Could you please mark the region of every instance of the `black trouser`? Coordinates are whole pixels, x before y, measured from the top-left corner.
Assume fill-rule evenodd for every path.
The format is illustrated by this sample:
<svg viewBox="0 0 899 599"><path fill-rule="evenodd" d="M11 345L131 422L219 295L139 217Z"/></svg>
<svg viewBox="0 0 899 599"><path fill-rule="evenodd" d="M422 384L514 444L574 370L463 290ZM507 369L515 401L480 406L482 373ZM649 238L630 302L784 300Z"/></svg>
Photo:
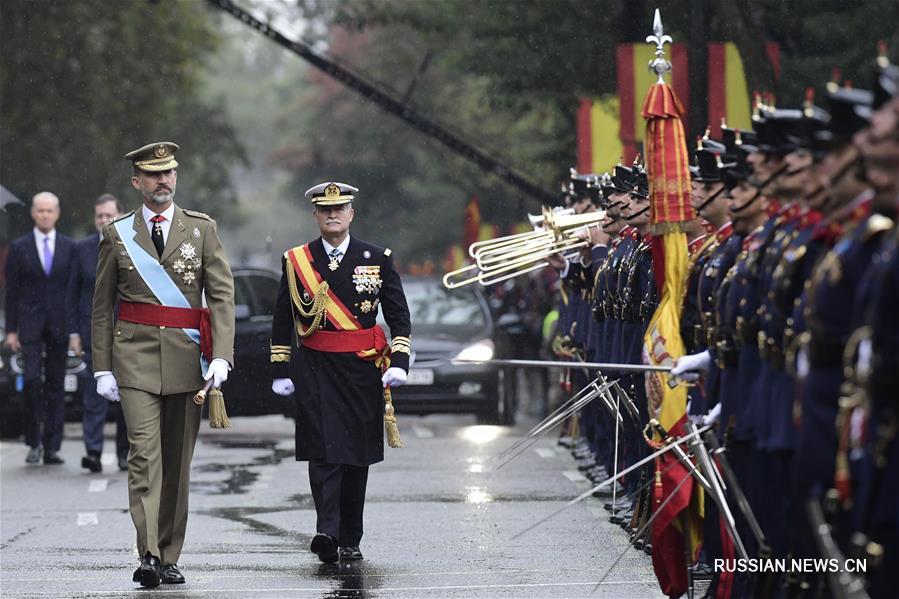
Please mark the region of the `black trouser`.
<svg viewBox="0 0 899 599"><path fill-rule="evenodd" d="M309 460L310 482L317 515L317 532L327 534L336 538L340 547L358 547L363 534L363 512L369 466L355 466L343 464L332 464L314 460Z"/></svg>
<svg viewBox="0 0 899 599"><path fill-rule="evenodd" d="M25 441L32 448L39 447L43 441L44 452L57 452L60 448L63 434L64 416L64 383L67 348L66 340L57 341L45 331L41 339L21 344L24 361L25 423Z"/></svg>

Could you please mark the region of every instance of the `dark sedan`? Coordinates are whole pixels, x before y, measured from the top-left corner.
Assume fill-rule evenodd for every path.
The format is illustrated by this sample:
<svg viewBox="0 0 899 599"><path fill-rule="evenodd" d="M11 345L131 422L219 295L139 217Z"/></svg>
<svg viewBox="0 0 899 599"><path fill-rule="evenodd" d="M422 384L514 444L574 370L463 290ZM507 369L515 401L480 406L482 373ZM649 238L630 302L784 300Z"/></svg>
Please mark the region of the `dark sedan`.
<svg viewBox="0 0 899 599"><path fill-rule="evenodd" d="M280 397L271 391L270 344L272 320L279 287L280 274L270 270L241 268L233 271L235 286L235 366L223 388L229 416L247 416L280 413L294 418L295 410L293 398Z"/></svg>
<svg viewBox="0 0 899 599"><path fill-rule="evenodd" d="M406 385L394 390L394 403L398 412L421 414L448 412L475 413L481 423L514 424L515 406L515 370L491 365L452 364L454 358L481 360L510 357L512 353L512 338L505 326L498 326L480 289L471 287L448 291L436 277L403 277L403 284L411 313L413 358Z"/></svg>

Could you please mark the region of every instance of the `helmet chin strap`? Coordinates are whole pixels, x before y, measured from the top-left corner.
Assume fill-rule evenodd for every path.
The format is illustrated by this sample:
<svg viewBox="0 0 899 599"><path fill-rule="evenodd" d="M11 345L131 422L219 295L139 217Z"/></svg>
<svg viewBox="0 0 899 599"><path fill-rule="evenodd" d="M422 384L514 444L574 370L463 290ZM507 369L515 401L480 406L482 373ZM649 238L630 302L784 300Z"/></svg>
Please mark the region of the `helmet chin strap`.
<svg viewBox="0 0 899 599"><path fill-rule="evenodd" d="M702 210L705 208L725 191L726 187L722 184L721 188L707 199L699 206L694 209L696 213L701 215Z"/></svg>
<svg viewBox="0 0 899 599"><path fill-rule="evenodd" d="M643 214L649 210L650 208L648 205L647 207L633 214L624 217L624 220L629 221Z"/></svg>
<svg viewBox="0 0 899 599"><path fill-rule="evenodd" d="M785 164L774 172L763 182L755 186L756 190L755 194L746 202L742 205L735 208L731 208L731 212L735 214L742 212L755 202L761 195L762 189L772 182L778 177L786 172L788 165Z"/></svg>

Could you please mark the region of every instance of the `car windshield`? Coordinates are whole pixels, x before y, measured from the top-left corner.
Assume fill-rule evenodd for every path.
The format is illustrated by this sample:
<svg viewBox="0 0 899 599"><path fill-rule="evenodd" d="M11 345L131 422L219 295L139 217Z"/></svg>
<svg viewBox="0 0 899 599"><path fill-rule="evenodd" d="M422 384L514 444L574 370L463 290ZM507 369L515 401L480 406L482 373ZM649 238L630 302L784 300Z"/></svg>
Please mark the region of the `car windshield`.
<svg viewBox="0 0 899 599"><path fill-rule="evenodd" d="M446 290L439 281L428 279L405 279L403 284L410 311L413 330L420 331L424 330L443 331L450 334L473 330L482 330L488 325L484 305L472 289Z"/></svg>

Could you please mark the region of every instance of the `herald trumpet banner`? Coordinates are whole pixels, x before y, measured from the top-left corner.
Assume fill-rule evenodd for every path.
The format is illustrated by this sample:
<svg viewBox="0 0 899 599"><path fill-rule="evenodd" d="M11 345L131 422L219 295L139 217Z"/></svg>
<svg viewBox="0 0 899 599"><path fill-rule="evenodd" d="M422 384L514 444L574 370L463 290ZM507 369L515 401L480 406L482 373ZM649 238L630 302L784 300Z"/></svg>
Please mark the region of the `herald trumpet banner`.
<svg viewBox="0 0 899 599"><path fill-rule="evenodd" d="M605 210L582 214L572 214L570 210L555 212L545 206L540 216L528 215L535 231L505 236L473 243L469 248L469 254L474 262L466 266L446 273L443 278L443 284L449 290L477 282L487 286L548 266L548 256L559 253L563 254L589 245L588 240L578 237L578 233L601 223L605 217Z"/></svg>

